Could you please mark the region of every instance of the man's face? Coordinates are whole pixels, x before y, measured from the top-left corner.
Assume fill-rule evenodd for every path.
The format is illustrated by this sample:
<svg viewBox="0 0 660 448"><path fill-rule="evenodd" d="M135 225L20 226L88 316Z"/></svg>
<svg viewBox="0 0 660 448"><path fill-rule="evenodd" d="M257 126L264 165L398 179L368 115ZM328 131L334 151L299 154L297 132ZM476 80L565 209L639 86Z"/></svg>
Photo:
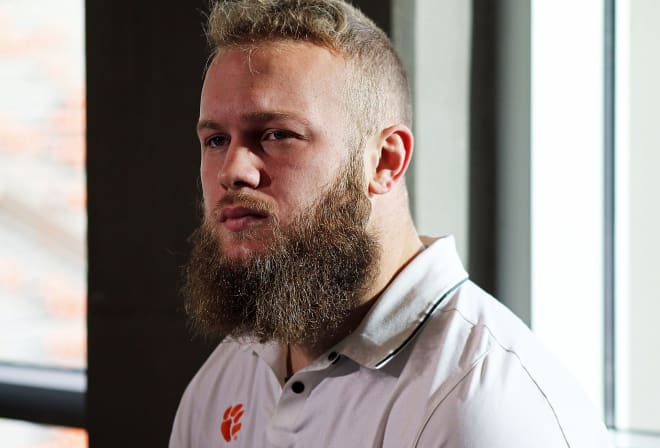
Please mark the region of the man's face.
<svg viewBox="0 0 660 448"><path fill-rule="evenodd" d="M284 227L314 203L335 180L349 156L343 89L347 66L344 59L323 48L311 44L294 42L262 43L252 49L235 48L222 50L211 63L202 90L198 131L201 148L201 174L206 222L215 231L225 257L238 260L268 249L275 224Z"/></svg>
<svg viewBox="0 0 660 448"><path fill-rule="evenodd" d="M187 267L184 288L187 312L194 329L213 338L228 335L317 347L340 333L346 319L359 304L366 290L378 273L380 248L375 234L369 230L371 204L366 191L364 160L352 137L347 134L343 89L345 74L344 60L319 47L303 43L279 43L261 44L253 50L231 49L222 51L212 62L203 87L198 130L202 149L201 173L204 199L205 220L194 236L194 247Z"/></svg>

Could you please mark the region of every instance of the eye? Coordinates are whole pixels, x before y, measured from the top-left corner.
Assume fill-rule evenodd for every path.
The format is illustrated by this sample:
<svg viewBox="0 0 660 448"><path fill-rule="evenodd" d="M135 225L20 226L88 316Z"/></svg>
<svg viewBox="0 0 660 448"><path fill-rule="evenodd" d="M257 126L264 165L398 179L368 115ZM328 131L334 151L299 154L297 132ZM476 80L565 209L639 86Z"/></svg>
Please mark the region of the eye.
<svg viewBox="0 0 660 448"><path fill-rule="evenodd" d="M229 144L229 137L225 135L216 135L209 138L205 141L205 145L208 147L212 148L216 148L225 146Z"/></svg>
<svg viewBox="0 0 660 448"><path fill-rule="evenodd" d="M262 137L262 141L271 141L284 140L290 138L295 138L298 136L296 133L289 131L276 129L274 130L269 130L264 133Z"/></svg>

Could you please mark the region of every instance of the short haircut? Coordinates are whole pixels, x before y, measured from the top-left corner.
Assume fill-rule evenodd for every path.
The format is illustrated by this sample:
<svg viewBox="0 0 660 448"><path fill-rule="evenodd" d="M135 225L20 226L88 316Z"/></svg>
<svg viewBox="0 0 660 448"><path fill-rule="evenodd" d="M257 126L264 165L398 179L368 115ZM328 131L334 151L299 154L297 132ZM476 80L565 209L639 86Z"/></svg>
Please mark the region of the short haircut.
<svg viewBox="0 0 660 448"><path fill-rule="evenodd" d="M365 138L392 124L403 124L412 127L412 110L410 88L403 66L387 35L359 10L342 0L221 0L214 3L208 18L206 35L214 55L224 48L251 46L270 41L286 40L307 42L323 47L344 57L349 67L346 90L346 97L350 122L357 127L356 144L363 146Z"/></svg>

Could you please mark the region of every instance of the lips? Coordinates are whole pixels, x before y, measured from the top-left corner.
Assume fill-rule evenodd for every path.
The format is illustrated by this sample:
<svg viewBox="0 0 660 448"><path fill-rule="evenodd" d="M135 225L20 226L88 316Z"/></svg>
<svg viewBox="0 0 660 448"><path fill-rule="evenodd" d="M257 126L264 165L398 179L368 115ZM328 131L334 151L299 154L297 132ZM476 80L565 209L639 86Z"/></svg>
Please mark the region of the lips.
<svg viewBox="0 0 660 448"><path fill-rule="evenodd" d="M232 231L239 231L244 230L253 225L262 221L268 217L268 214L260 210L242 206L235 206L231 207L226 207L221 210L219 217L219 222Z"/></svg>

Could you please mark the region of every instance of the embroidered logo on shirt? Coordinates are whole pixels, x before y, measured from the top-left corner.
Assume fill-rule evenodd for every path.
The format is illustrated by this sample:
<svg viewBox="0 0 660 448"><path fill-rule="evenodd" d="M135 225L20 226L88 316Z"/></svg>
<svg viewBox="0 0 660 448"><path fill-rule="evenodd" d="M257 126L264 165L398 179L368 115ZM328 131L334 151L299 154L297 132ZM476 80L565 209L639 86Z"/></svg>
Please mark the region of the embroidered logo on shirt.
<svg viewBox="0 0 660 448"><path fill-rule="evenodd" d="M221 429L221 433L226 442L237 439L237 434L241 428L240 420L244 413L243 405L239 403L236 405L230 406L225 410L222 423L220 429Z"/></svg>

